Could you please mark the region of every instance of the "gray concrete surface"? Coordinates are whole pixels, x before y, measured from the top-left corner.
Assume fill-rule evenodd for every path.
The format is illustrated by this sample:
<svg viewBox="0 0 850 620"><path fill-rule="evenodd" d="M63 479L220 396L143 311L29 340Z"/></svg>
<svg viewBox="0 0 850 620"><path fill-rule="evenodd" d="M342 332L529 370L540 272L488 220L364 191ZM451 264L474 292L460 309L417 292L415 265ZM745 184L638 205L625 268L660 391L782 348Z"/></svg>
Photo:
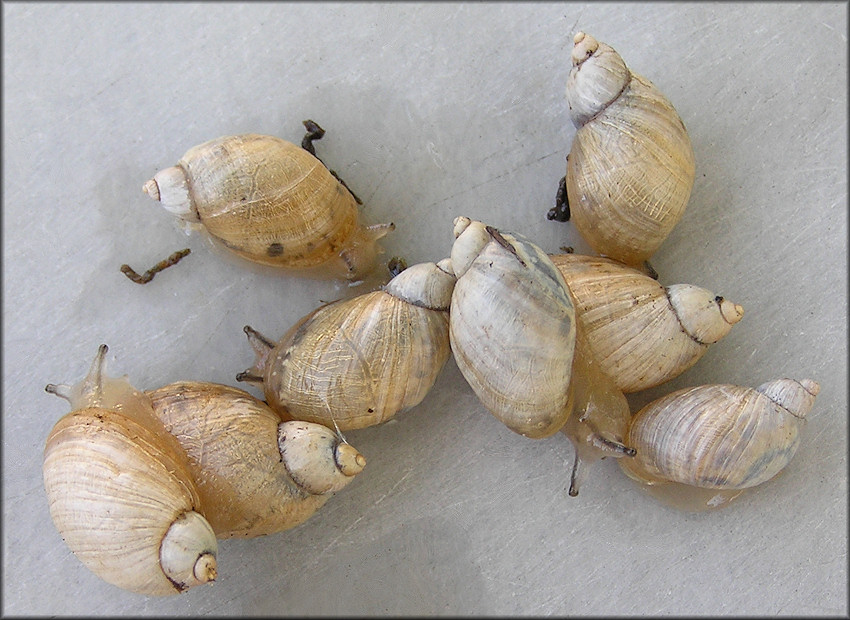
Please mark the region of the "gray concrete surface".
<svg viewBox="0 0 850 620"><path fill-rule="evenodd" d="M242 4L59 3L3 3L4 120L3 237L3 613L16 615L639 614L847 615L847 5L842 3ZM680 387L714 382L754 386L777 377L814 378L823 386L795 459L783 474L716 513L693 515L666 508L641 492L610 459L593 467L578 499L566 496L572 448L562 435L537 441L514 435L483 409L451 360L423 404L385 425L346 434L370 460L364 473L301 527L261 539L221 542L217 583L162 600L127 593L98 579L70 553L51 522L41 478L41 454L48 432L68 406L43 391L47 382L78 381L101 342L109 344L109 369L145 389L188 378L237 385L234 376L253 362L242 325L279 337L296 319L341 292L332 284L255 270L215 252L200 235L187 236L139 188L156 170L172 164L191 146L220 135L255 131L300 140L303 120L311 117L328 130L317 151L364 200L364 219L398 225L383 247L411 263L439 259L450 252L452 219L461 213L530 237L549 252L565 244L588 250L571 225L546 220L574 132L563 95L573 34L580 28L609 43L670 97L690 131L698 173L688 211L653 260L663 283L692 282L743 304L746 317L692 369L667 385L629 397L634 407ZM130 282L117 269L126 262L141 270L183 246L194 252L143 288Z"/></svg>

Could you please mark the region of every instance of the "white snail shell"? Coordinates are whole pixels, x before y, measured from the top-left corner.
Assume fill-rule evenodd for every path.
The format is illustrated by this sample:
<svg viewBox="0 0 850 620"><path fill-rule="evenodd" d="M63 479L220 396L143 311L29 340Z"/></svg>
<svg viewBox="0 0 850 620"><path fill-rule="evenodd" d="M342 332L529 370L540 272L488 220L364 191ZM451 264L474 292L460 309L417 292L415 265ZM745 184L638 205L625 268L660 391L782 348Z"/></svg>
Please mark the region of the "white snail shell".
<svg viewBox="0 0 850 620"><path fill-rule="evenodd" d="M264 403L243 390L215 383L182 381L148 391L154 412L168 431L176 437L188 455L190 470L205 508L205 515L219 539L235 537L256 537L295 527L310 517L336 492L349 483L365 466L365 458L355 449L324 426L305 422L285 422Z"/></svg>
<svg viewBox="0 0 850 620"><path fill-rule="evenodd" d="M451 251L451 259L457 280L452 296L449 329L452 350L459 369L486 408L513 431L531 438L542 438L557 432L564 424L568 416L569 382L575 346L575 311L563 278L544 252L520 235L505 233L465 217L459 217L454 220L456 238Z"/></svg>
<svg viewBox="0 0 850 620"><path fill-rule="evenodd" d="M217 544L213 530L203 516L203 506L181 448L154 417L149 399L130 385L126 378L108 378L103 371L106 346L102 345L87 377L74 387L49 385L47 390L69 400L74 410L56 423L47 440L44 452L43 477L52 519L69 548L90 570L109 583L134 592L149 595L170 595L215 579Z"/></svg>
<svg viewBox="0 0 850 620"><path fill-rule="evenodd" d="M724 337L743 316L745 310L741 306L700 287L687 284L676 284L666 287L642 272L610 259L573 254L550 255L550 257L565 279L576 304L578 318L585 329L594 356L623 392L630 393L656 386L679 375L694 365L712 344Z"/></svg>
<svg viewBox="0 0 850 620"><path fill-rule="evenodd" d="M272 136L253 134L220 137L189 149L176 165L158 172L143 188L146 193L183 220L196 223L214 239L242 258L261 264L294 269L309 270L316 275L328 275L356 280L373 270L378 250L375 242L395 227L391 223L366 227L360 225L358 207L352 195L319 160L302 147Z"/></svg>
<svg viewBox="0 0 850 620"><path fill-rule="evenodd" d="M812 380L780 379L766 383L755 389L732 385L707 385L681 389L648 404L634 415L630 423L627 439L637 452L636 458L620 461L621 467L630 477L648 487L673 492L682 485L705 490L698 505L686 507L692 510L702 510L725 505L742 490L764 483L778 474L792 459L799 445L801 429L820 389L819 384ZM736 491L729 496L719 495L714 491ZM668 500L663 493L659 498Z"/></svg>
<svg viewBox="0 0 850 620"><path fill-rule="evenodd" d="M448 311L455 280L448 258L438 263L421 263L405 269L380 290L322 306L300 320L275 344L248 327L245 331L257 354L256 364L236 379L262 384L267 403L286 419L306 420L345 430L376 425L420 403L432 386L450 354L448 331Z"/></svg>
<svg viewBox="0 0 850 620"><path fill-rule="evenodd" d="M650 257L666 238L683 214L694 183L695 165L693 150L685 127L669 100L647 79L630 71L619 54L609 46L580 31L575 37L571 69L566 90L572 120L578 128L567 161L566 184L571 218L582 236L596 252L632 265L638 265Z"/></svg>
<svg viewBox="0 0 850 620"><path fill-rule="evenodd" d="M455 242L450 255L457 279L451 301L450 332L451 345L458 368L486 408L513 431L530 438L547 437L560 430L570 439L576 451L569 493L576 496L584 474L584 465L606 456L632 456L633 450L622 443L629 416L628 404L623 394L594 358L582 328L576 322L575 306L563 277L547 255L537 246L520 235L502 232L466 217L457 217L454 223Z"/></svg>

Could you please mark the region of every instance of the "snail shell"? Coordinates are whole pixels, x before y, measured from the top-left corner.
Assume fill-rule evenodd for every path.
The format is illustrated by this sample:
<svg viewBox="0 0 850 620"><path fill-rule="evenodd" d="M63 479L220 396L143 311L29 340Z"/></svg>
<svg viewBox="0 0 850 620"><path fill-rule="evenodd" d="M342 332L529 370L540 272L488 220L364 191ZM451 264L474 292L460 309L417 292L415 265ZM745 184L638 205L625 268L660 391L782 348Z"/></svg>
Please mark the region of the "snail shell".
<svg viewBox="0 0 850 620"><path fill-rule="evenodd" d="M632 265L639 265L653 254L680 219L688 202L694 181L695 163L691 143L683 123L670 102L650 81L630 71L619 54L609 46L580 31L575 35L571 69L566 90L571 117L577 129L567 161L566 184L571 218L582 236L596 252Z"/></svg>
<svg viewBox="0 0 850 620"><path fill-rule="evenodd" d="M58 421L47 438L43 463L43 479L53 522L70 549L90 570L109 583L134 592L149 595L170 595L215 579L217 544L212 528L203 516L202 504L181 448L154 417L149 399L130 385L126 378L108 378L103 373L106 345L101 345L88 376L76 386L48 385L46 390L69 400L74 410Z"/></svg>
<svg viewBox="0 0 850 620"><path fill-rule="evenodd" d="M681 374L697 362L712 344L724 337L743 316L744 312L741 306L700 287L687 284L676 284L666 287L640 271L606 258L569 254L549 256L565 279L576 304L579 320L587 332L589 343L595 357L621 390L630 393L656 386Z"/></svg>
<svg viewBox="0 0 850 620"><path fill-rule="evenodd" d="M243 390L213 383L183 381L170 384L148 392L155 413L167 430L177 438L189 457L190 470L205 508L205 514L218 539L260 536L291 528L305 521L335 493L349 483L365 466L365 458L355 449L324 426L305 422L281 422L280 417L265 404Z"/></svg>
<svg viewBox="0 0 850 620"><path fill-rule="evenodd" d="M438 263L421 263L405 269L380 290L324 305L303 318L276 344L246 326L245 331L257 355L256 365L237 376L238 380L261 383L268 404L286 419L306 420L345 430L376 425L420 403L432 386L450 353L448 333L448 309L455 280L448 258Z"/></svg>
<svg viewBox="0 0 850 620"><path fill-rule="evenodd" d="M630 423L626 440L638 451L635 458L619 462L628 476L656 491L656 497L674 503L676 491L683 486L705 490L700 494L691 493L700 502L684 507L691 510L704 510L725 505L745 489L764 483L778 474L792 459L799 445L801 429L820 389L818 383L812 380L780 379L766 383L755 389L731 385L706 385L678 390L647 405L635 414Z"/></svg>
<svg viewBox="0 0 850 620"><path fill-rule="evenodd" d="M563 277L547 255L539 248L521 235L502 232L466 217L457 217L454 222L456 239L450 254L457 280L452 296L449 331L452 350L459 369L482 403L494 416L515 432L530 438L544 438L560 430L569 437L576 451L569 494L576 495L584 474L584 464L605 456L630 456L634 451L622 444L629 415L628 405L624 396L594 358L582 329L576 322L575 306Z"/></svg>
<svg viewBox="0 0 850 620"><path fill-rule="evenodd" d="M456 238L451 251L451 259L457 280L451 299L450 330L451 347L459 369L485 407L512 430L527 437L540 438L552 435L562 427L568 415L569 381L575 346L575 310L563 279L548 257L536 246L520 235L505 233L465 217L459 217L454 220Z"/></svg>
<svg viewBox="0 0 850 620"><path fill-rule="evenodd" d="M265 265L305 270L316 275L328 274L353 280L360 279L373 269L378 250L375 242L394 228L393 223L365 227L360 224L357 204L349 191L318 159L303 148L273 136L245 134L221 137L190 148L175 166L162 170L144 185L143 190L172 213L206 231L211 237L242 258Z"/></svg>

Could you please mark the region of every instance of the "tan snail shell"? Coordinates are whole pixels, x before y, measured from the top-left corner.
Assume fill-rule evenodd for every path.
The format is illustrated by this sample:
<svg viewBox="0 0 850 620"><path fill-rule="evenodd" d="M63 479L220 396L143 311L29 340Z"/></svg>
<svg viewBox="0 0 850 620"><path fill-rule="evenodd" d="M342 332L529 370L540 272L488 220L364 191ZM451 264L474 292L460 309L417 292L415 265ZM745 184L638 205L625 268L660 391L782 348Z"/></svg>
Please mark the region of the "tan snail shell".
<svg viewBox="0 0 850 620"><path fill-rule="evenodd" d="M195 223L217 241L242 258L261 264L309 271L311 275L327 275L354 280L361 279L373 269L378 251L375 241L394 228L392 223L365 227L360 224L357 204L349 190L314 156L304 148L272 136L253 134L220 137L189 149L176 165L159 172L143 186L144 191L171 212L189 223Z"/></svg>
<svg viewBox="0 0 850 620"><path fill-rule="evenodd" d="M257 355L256 365L237 376L237 380L261 384L268 404L286 419L308 420L343 430L361 428L380 423L418 404L429 391L450 354L448 334L448 309L455 280L448 258L436 263L420 263L402 271L380 290L324 305L301 319L276 344L246 325L245 331Z"/></svg>
<svg viewBox="0 0 850 620"><path fill-rule="evenodd" d="M656 386L677 376L695 364L712 344L724 337L743 316L745 310L741 306L700 287L687 284L676 284L666 287L640 271L606 258L571 254L549 256L566 281L577 307L577 314L586 331L594 356L623 392L630 393Z"/></svg>
<svg viewBox="0 0 850 620"><path fill-rule="evenodd" d="M130 385L126 378L109 378L104 373L105 345L101 345L88 376L77 385L47 385L47 391L68 399L74 409L57 422L48 437L44 451L43 476L51 516L57 529L70 549L83 564L107 582L130 591L148 595L170 595L215 579L217 544L213 530L203 516L203 506L191 475L185 455L174 437L168 434L153 414L149 399Z"/></svg>
<svg viewBox="0 0 850 620"><path fill-rule="evenodd" d="M635 458L619 462L625 473L658 498L677 507L695 511L725 506L745 489L764 483L778 474L792 459L799 445L799 435L820 388L814 380L780 379L766 383L755 389L732 385L707 385L681 389L650 403L636 413L630 422L627 440L637 451Z"/></svg>
<svg viewBox="0 0 850 620"><path fill-rule="evenodd" d="M261 536L294 527L305 521L336 492L348 484L365 466L365 458L353 447L324 426L307 422L285 422L265 404L243 390L215 383L181 381L148 392L155 413L167 430L176 437L188 455L189 466L205 508L205 515L218 538Z"/></svg>
<svg viewBox="0 0 850 620"><path fill-rule="evenodd" d="M695 162L691 143L683 123L670 102L649 80L630 71L619 54L609 46L580 31L575 35L571 69L566 90L571 117L577 129L567 161L566 186L570 217L583 237L596 252L632 265L639 265L654 253L680 219L688 202L694 182Z"/></svg>
<svg viewBox="0 0 850 620"><path fill-rule="evenodd" d="M532 438L543 438L561 430L571 439L576 455L569 494L576 495L583 476L583 464L605 456L624 456L633 454L633 450L622 444L629 413L625 397L593 357L582 329L576 322L575 307L563 277L549 258L542 250L521 235L505 233L463 216L454 220L456 239L450 253L457 281L451 298L450 331L451 347L459 369L485 407L514 432Z"/></svg>

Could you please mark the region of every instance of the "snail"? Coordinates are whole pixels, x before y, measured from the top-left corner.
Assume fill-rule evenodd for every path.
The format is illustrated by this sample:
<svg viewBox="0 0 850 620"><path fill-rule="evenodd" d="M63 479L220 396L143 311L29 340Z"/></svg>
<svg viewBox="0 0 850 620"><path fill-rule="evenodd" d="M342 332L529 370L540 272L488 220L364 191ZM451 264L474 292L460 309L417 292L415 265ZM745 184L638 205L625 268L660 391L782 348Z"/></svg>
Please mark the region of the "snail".
<svg viewBox="0 0 850 620"><path fill-rule="evenodd" d="M347 187L315 155L311 140L322 136L325 132L311 121L304 121L309 131L300 147L276 137L254 134L224 136L190 148L176 165L160 171L143 185L143 191L193 228L199 228L236 255L259 264L292 269L316 276L331 276L357 282L372 271L379 250L375 242L395 228L392 223L364 226L360 223L356 199Z"/></svg>
<svg viewBox="0 0 850 620"><path fill-rule="evenodd" d="M101 345L87 377L74 386L49 384L45 390L69 401L73 410L58 421L47 438L43 462L43 479L53 522L69 548L84 565L107 582L130 591L148 595L169 595L215 580L217 572L217 542L212 528L203 515L203 505L191 475L186 456L174 437L167 433L153 413L149 398L131 386L126 377L110 378L104 374L106 345Z"/></svg>
<svg viewBox="0 0 850 620"><path fill-rule="evenodd" d="M658 499L677 507L692 511L708 510L725 506L747 489L765 482L777 475L792 459L799 445L801 429L820 389L819 384L809 378L798 381L785 378L766 383L755 389L733 385L706 385L678 390L646 405L634 415L629 425L627 440L637 451L635 458L619 461L623 471Z"/></svg>
<svg viewBox="0 0 850 620"><path fill-rule="evenodd" d="M688 202L694 182L695 166L693 150L683 122L667 98L647 79L630 71L619 54L609 46L580 31L575 35L571 69L566 89L571 118L577 129L567 160L566 177L561 181L555 207L548 213L547 218L563 221L571 218L582 236L596 252L632 266L641 265L656 251L680 219Z"/></svg>
<svg viewBox="0 0 850 620"><path fill-rule="evenodd" d="M305 521L336 492L348 484L365 466L365 459L356 449L322 425L297 421L283 422L266 404L240 389L215 383L181 381L148 391L154 412L168 431L176 437L188 455L190 470L205 508L205 516L219 539L260 536L291 528Z"/></svg>
<svg viewBox="0 0 850 620"><path fill-rule="evenodd" d="M345 430L362 428L380 423L420 403L432 386L449 356L448 311L455 279L448 258L436 263L420 263L403 270L379 290L321 306L301 319L276 344L247 325L244 330L256 354L255 366L237 375L236 379L262 386L268 404L285 419L306 420Z"/></svg>
<svg viewBox="0 0 850 620"><path fill-rule="evenodd" d="M451 346L458 368L486 408L514 432L532 438L547 437L560 430L570 439L576 451L571 478L570 495L576 496L584 476L585 464L606 456L634 456L634 450L623 443L629 414L628 404L623 394L594 358L582 326L576 322L576 310L563 276L543 251L521 235L505 233L464 216L454 219L455 240L451 252L451 260L457 280L452 294L449 330Z"/></svg>
<svg viewBox="0 0 850 620"><path fill-rule="evenodd" d="M578 317L585 329L595 358L623 392L629 393L653 387L674 378L695 364L712 344L724 337L743 316L743 307L705 289L687 284L676 284L666 287L640 271L610 259L573 254L549 255L552 261L565 279L576 305Z"/></svg>

